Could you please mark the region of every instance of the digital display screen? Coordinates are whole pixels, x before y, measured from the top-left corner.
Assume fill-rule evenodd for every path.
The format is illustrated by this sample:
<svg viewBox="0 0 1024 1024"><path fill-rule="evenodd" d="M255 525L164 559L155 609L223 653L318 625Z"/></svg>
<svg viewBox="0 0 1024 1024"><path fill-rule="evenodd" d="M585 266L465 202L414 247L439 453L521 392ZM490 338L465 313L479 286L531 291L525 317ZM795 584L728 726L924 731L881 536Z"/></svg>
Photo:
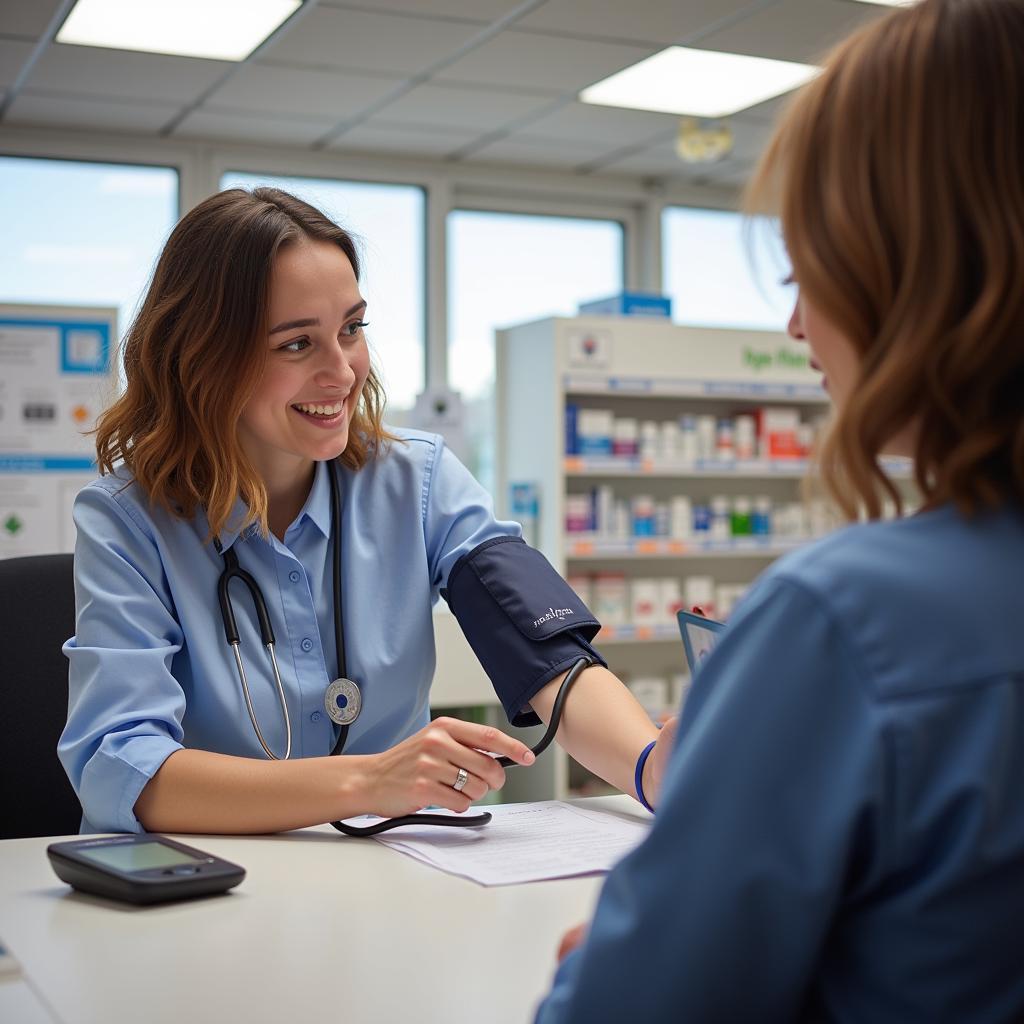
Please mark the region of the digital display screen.
<svg viewBox="0 0 1024 1024"><path fill-rule="evenodd" d="M705 658L709 655L717 640L717 635L714 631L691 624L686 626L693 657L693 662L691 666L691 672L695 672Z"/></svg>
<svg viewBox="0 0 1024 1024"><path fill-rule="evenodd" d="M680 611L677 616L679 623L687 661L691 676L695 675L700 666L714 647L723 628L724 624L696 614Z"/></svg>
<svg viewBox="0 0 1024 1024"><path fill-rule="evenodd" d="M128 843L80 848L77 852L88 859L108 867L127 872L164 868L185 864L196 864L198 859L175 848L154 841L152 842Z"/></svg>

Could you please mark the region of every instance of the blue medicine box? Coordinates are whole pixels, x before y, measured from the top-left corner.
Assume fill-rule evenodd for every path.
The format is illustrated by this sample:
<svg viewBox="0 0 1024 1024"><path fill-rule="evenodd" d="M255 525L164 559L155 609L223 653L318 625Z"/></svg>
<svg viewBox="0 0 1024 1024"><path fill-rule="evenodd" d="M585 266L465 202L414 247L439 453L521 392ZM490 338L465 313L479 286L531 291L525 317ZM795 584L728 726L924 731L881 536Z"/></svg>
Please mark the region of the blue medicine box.
<svg viewBox="0 0 1024 1024"><path fill-rule="evenodd" d="M624 292L605 298L579 304L579 315L641 316L665 318L671 318L671 298L651 293Z"/></svg>

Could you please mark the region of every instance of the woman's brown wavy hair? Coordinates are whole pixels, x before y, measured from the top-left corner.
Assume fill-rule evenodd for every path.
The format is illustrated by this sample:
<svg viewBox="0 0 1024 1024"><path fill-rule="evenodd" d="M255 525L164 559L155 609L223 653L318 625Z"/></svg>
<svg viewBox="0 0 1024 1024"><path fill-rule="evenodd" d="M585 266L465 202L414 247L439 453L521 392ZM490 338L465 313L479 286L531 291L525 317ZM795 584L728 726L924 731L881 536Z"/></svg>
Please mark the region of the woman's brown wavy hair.
<svg viewBox="0 0 1024 1024"><path fill-rule="evenodd" d="M96 441L100 473L109 473L122 461L152 503L186 519L203 507L213 536L228 525L235 502L240 497L249 509L243 526L256 521L267 532L267 497L263 482L243 453L237 431L240 415L262 376L267 356L269 275L279 249L306 240L336 244L349 260L358 280L361 265L352 237L313 206L275 187L251 190L231 189L211 196L186 214L173 230L160 257L145 299L123 343L126 390L99 418ZM370 369L340 462L357 470L392 437L381 425L385 397L378 376Z"/></svg>
<svg viewBox="0 0 1024 1024"><path fill-rule="evenodd" d="M1020 0L924 0L918 5L896 10L854 34L832 53L822 74L795 96L753 177L744 205L753 212L778 212L796 280L807 299L852 342L860 356L859 377L825 441L820 455L823 480L847 516L879 517L886 494L900 505L899 494L878 463L886 443L909 428L915 438L915 475L926 508L952 501L966 513L1012 501L1024 503L1024 2Z"/></svg>

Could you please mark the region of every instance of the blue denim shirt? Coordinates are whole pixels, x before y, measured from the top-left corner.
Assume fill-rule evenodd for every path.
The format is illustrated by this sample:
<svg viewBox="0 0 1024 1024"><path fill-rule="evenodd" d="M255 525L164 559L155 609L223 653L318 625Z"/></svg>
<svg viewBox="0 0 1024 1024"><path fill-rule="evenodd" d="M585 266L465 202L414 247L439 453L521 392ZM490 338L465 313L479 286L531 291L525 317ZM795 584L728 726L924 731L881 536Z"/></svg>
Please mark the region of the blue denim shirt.
<svg viewBox="0 0 1024 1024"><path fill-rule="evenodd" d="M207 538L208 524L203 513L183 520L151 506L125 471L94 480L75 499L77 632L63 648L70 661L70 714L57 750L84 808L83 831L142 831L132 809L143 787L172 752L184 746L240 756L265 758L249 719L231 648L225 641L216 587L225 563ZM347 737L346 753L374 753L394 745L429 723L428 699L435 663L431 608L457 559L490 537L520 534L517 523L495 521L490 497L436 435L397 430L402 439L358 471L342 470L342 580L347 672L363 689L363 710ZM326 755L335 741L335 728L323 709L324 689L336 675L330 547L330 488L326 464L319 464L308 499L282 541L249 528L241 536L227 529L218 537L261 586L276 635L277 657L292 720L294 757ZM252 603L244 586L231 586L249 688L264 737L276 753L285 750L285 728L267 652L262 644Z"/></svg>
<svg viewBox="0 0 1024 1024"><path fill-rule="evenodd" d="M755 585L694 681L651 835L607 878L587 941L564 961L537 1019L540 1024L605 1021L866 1022L873 1024L984 1024L1024 1020L1024 518L1019 509L965 520L950 507L902 520L851 527L778 562Z"/></svg>

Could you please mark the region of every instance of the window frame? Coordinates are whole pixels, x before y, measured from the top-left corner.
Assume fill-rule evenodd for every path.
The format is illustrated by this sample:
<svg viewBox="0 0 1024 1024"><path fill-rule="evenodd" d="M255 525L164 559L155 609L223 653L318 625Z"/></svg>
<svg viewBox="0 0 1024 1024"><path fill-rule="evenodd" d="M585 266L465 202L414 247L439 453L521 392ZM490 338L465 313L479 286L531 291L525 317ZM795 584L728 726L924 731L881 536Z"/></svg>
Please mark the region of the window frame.
<svg viewBox="0 0 1024 1024"><path fill-rule="evenodd" d="M666 205L737 211L736 190L646 178L597 174L581 175L529 167L504 167L472 162L458 163L254 144L231 143L59 129L5 126L0 155L172 168L178 172L178 207L180 216L218 189L222 173L233 171L333 179L340 181L412 185L423 189L425 196L425 384L430 390L448 387L447 215L455 209L615 220L624 225L624 287L661 293L662 212Z"/></svg>

